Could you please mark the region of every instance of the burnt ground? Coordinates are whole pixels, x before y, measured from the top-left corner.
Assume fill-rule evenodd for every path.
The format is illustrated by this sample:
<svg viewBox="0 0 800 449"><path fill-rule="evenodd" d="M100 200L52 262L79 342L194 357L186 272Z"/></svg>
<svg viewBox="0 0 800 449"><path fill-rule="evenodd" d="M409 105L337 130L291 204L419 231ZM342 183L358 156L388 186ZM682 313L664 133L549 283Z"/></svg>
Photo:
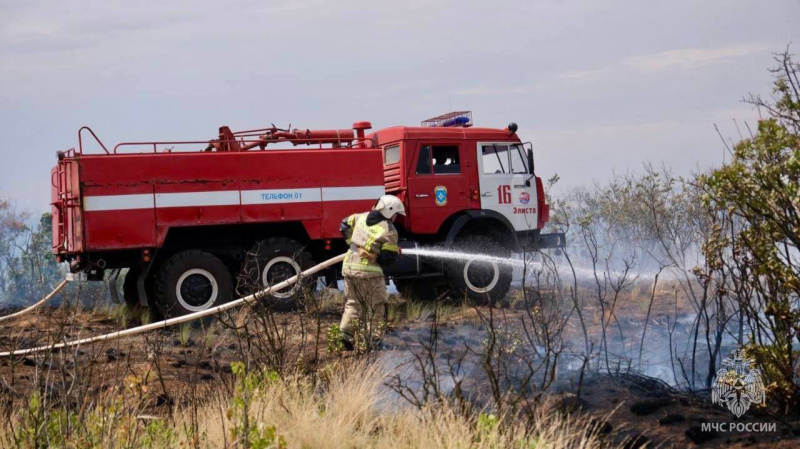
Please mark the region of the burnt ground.
<svg viewBox="0 0 800 449"><path fill-rule="evenodd" d="M213 394L231 381L230 362L243 359L244 341L239 341L232 330L216 321L207 321L190 327L176 328L70 350L15 359L0 359L0 396L7 405L12 400L23 401L44 383L50 384L54 399L80 385L86 395L99 395L123 381L139 378L146 400L143 407L149 413L160 414L191 399ZM590 414L602 424L601 428L615 442L631 440L657 447L796 447L800 446L800 419L785 421L769 414L767 409L751 410L736 422L777 422L775 433L734 432L730 433L703 433L699 426L704 422L732 422L734 417L726 409L710 404L710 393L704 390L692 395L674 390L662 381L621 370L608 374L603 365L593 366L586 371L578 397L579 371L572 369L581 364L570 363L569 354L582 339L573 319L565 330L565 347L558 379L549 390L550 396L561 402L565 411ZM138 319L103 310L47 309L0 325L0 351L107 333L140 324ZM340 305L334 302L320 313L320 335L316 334L317 323L291 310L275 314L277 325L287 337L287 366L309 369L340 357L354 357L353 353L334 354L327 350L326 331L330 325L338 323ZM411 309L398 298L394 298L394 319L375 356L388 367L403 372L412 383L416 373L409 362L413 353L421 354L433 321L430 311ZM484 308L477 309L451 304L443 307L437 349L437 360L451 359L468 348L482 348L485 331L478 314L489 312ZM486 389L486 380L482 372L478 355L467 356L460 374L464 390L475 392L476 400ZM638 341L635 324L643 310L628 298L620 311L627 310L620 333L631 333L627 340ZM499 328L518 329L523 310L512 300L511 307L495 311ZM656 329L659 314L675 313L683 307L669 302L667 293L652 313ZM589 306L584 310L593 340L597 336L596 311ZM301 362L291 351L302 346L305 351ZM618 343L623 350L627 343L624 335ZM655 344L660 333L654 331ZM242 317L229 317L234 322Z"/></svg>
<svg viewBox="0 0 800 449"><path fill-rule="evenodd" d="M609 374L602 365L598 368L586 370L579 393L580 371L567 369L560 371L556 380L549 389L550 397L560 402L562 410L572 413L589 413L601 425L600 429L617 443L637 442L652 447L678 448L691 446L714 447L762 447L793 448L800 447L800 415L788 420L770 413L767 406L760 409L753 407L738 420L724 407L711 404L711 392L706 390L692 394L677 390L661 380L625 370ZM462 354L465 346L482 348L481 334L474 331L481 327L474 311L468 311L465 316L461 315L443 320L437 331L439 335L437 350L443 384L452 386L447 363ZM414 358L408 354L426 354L423 346L428 340L431 319L427 322L405 323L393 328L383 340L383 349L379 357L390 366L402 366L410 378L414 373L408 374ZM489 384L480 366L480 356L468 357L461 365L460 379L466 392L488 392ZM776 431L771 433L744 432L703 432L701 423L776 423ZM498 329L511 329L519 319L520 312L506 310L497 321ZM565 349L561 363L569 365L569 351Z"/></svg>

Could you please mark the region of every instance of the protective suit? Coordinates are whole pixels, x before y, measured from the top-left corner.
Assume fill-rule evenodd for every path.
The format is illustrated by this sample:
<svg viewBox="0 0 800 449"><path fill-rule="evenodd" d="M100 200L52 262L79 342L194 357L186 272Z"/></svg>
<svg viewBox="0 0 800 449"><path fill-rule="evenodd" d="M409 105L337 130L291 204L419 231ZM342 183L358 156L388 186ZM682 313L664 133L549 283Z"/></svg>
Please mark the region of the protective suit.
<svg viewBox="0 0 800 449"><path fill-rule="evenodd" d="M384 196L378 202L373 210L367 213L355 214L344 219L339 228L350 247L344 259L342 273L345 280L345 308L340 325L346 344L351 343L356 332L364 329L369 336L377 329L380 322L385 320L385 305L388 297L382 267L387 267L395 262L399 256L398 233L392 222L396 214L405 214L402 202L394 196ZM355 329L354 320L358 320L362 327Z"/></svg>

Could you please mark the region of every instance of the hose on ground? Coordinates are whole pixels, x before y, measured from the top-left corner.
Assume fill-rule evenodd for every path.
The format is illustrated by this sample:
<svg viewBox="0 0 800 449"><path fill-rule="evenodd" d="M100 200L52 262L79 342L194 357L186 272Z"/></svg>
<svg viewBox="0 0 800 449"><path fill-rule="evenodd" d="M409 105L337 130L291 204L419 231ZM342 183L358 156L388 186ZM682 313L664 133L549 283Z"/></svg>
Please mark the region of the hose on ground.
<svg viewBox="0 0 800 449"><path fill-rule="evenodd" d="M0 317L0 322L6 321L13 318L26 314L47 303L68 284L69 280L64 280L50 293L42 299L36 303L29 307L14 313L4 316Z"/></svg>
<svg viewBox="0 0 800 449"><path fill-rule="evenodd" d="M25 355L42 351L58 349L103 341L109 341L150 331L165 328L204 317L217 314L245 303L250 303L262 299L273 291L278 291L293 284L303 277L307 277L343 261L345 254L341 254L306 270L301 273L275 285L250 295L219 306L182 316L98 336L32 348L4 352L0 353L0 357L6 357L14 355Z"/></svg>

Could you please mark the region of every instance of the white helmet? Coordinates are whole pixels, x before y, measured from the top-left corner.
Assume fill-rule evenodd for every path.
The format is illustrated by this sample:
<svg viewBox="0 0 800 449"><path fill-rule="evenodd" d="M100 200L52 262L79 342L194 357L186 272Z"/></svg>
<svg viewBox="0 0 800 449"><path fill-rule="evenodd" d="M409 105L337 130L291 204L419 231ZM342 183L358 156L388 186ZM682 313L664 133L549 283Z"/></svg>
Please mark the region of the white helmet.
<svg viewBox="0 0 800 449"><path fill-rule="evenodd" d="M373 209L380 212L385 218L390 219L396 214L404 216L406 215L403 203L400 199L393 195L385 195L380 197Z"/></svg>

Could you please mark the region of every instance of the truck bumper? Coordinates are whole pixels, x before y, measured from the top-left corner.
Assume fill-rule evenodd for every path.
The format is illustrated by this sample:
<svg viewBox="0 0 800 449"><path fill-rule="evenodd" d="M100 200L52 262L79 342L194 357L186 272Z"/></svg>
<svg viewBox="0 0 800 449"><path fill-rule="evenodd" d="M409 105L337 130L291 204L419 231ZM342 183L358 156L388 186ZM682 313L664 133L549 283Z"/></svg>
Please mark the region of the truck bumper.
<svg viewBox="0 0 800 449"><path fill-rule="evenodd" d="M550 233L546 234L540 234L537 244L537 248L540 249L563 248L566 244L565 233Z"/></svg>
<svg viewBox="0 0 800 449"><path fill-rule="evenodd" d="M520 251L530 250L551 249L563 248L566 244L565 233L553 233L541 234L538 229L532 231L522 232L517 234L517 238Z"/></svg>

